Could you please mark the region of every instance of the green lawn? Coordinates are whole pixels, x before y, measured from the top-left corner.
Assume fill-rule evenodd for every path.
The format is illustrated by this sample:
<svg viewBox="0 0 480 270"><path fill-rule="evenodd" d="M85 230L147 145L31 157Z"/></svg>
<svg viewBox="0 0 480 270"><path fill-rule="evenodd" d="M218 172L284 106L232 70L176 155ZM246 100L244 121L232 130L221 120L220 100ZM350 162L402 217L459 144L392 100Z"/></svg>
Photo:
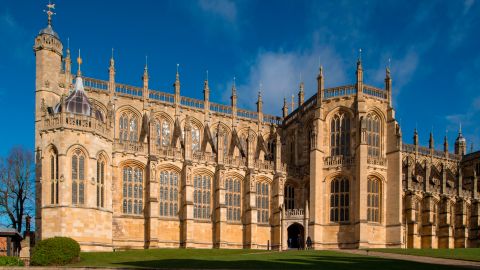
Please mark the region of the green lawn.
<svg viewBox="0 0 480 270"><path fill-rule="evenodd" d="M411 270L420 269L424 270L435 269L457 269L450 266L441 266L402 261L355 255L331 251L300 251L274 252L247 250L190 249L156 249L152 250L135 250L116 252L103 252L81 253L81 261L69 266L112 267L149 268L194 268L213 269L217 268L230 269L330 269L338 270L351 269L359 270L386 269L406 269Z"/></svg>
<svg viewBox="0 0 480 270"><path fill-rule="evenodd" d="M434 257L442 258L455 259L474 261L480 261L480 248L459 248L455 249L372 249L370 250L389 253L405 254L421 256Z"/></svg>

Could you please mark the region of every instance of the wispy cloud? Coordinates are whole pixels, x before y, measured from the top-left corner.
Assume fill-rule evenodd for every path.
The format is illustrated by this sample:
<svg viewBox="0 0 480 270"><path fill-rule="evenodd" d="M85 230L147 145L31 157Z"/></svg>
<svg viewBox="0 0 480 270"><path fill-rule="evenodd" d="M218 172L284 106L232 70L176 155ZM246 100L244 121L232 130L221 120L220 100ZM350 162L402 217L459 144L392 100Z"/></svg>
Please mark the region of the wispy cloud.
<svg viewBox="0 0 480 270"><path fill-rule="evenodd" d="M230 23L235 23L237 18L237 8L236 4L232 1L228 0L199 0L198 2L199 6L203 11L211 14L212 15L217 16Z"/></svg>
<svg viewBox="0 0 480 270"><path fill-rule="evenodd" d="M31 47L31 40L26 31L18 22L7 9L2 13L0 13L0 36L4 37L8 37L8 42L4 42L0 43L0 50L4 52L8 52L4 55L4 58L11 59L15 61L19 61L28 62L32 61L31 54L31 50L28 48Z"/></svg>

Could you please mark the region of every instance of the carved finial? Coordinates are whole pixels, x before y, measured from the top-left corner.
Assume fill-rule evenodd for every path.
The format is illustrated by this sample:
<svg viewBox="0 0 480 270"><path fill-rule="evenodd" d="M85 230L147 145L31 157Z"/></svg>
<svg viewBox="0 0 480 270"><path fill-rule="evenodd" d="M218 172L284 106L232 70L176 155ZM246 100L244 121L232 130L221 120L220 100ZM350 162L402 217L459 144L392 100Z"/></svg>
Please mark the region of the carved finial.
<svg viewBox="0 0 480 270"><path fill-rule="evenodd" d="M48 9L43 11L47 14L48 18L48 25L51 26L52 16L57 14L52 11L55 9L55 4L52 4L50 0L49 2L50 3L46 5L47 8Z"/></svg>
<svg viewBox="0 0 480 270"><path fill-rule="evenodd" d="M77 63L78 65L77 76L81 77L80 76L82 75L81 70L82 59L81 56L81 51L79 48L78 52Z"/></svg>
<svg viewBox="0 0 480 270"><path fill-rule="evenodd" d="M388 64L386 68L386 77L389 78L390 78L391 59L389 57L388 62Z"/></svg>
<svg viewBox="0 0 480 270"><path fill-rule="evenodd" d="M206 70L206 79L207 83L209 79L209 72L210 71Z"/></svg>
<svg viewBox="0 0 480 270"><path fill-rule="evenodd" d="M176 81L179 81L179 65L177 62L176 69Z"/></svg>
<svg viewBox="0 0 480 270"><path fill-rule="evenodd" d="M362 49L360 48L358 52L358 62L361 63L362 59Z"/></svg>
<svg viewBox="0 0 480 270"><path fill-rule="evenodd" d="M145 70L148 70L148 57L146 54L145 59Z"/></svg>
<svg viewBox="0 0 480 270"><path fill-rule="evenodd" d="M66 49L67 52L68 57L70 54L70 44L69 37L67 37L67 51Z"/></svg>

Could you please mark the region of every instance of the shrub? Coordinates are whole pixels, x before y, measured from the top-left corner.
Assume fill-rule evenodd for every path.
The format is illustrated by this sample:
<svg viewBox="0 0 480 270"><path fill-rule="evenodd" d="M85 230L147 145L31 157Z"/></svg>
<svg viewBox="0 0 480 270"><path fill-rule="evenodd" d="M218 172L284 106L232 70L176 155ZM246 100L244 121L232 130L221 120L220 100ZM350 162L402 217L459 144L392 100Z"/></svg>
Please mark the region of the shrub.
<svg viewBox="0 0 480 270"><path fill-rule="evenodd" d="M55 237L53 238L45 239L37 243L33 250L31 258L31 265L43 266L52 265L64 265L73 262L79 258L80 251L80 247L78 243L74 240L70 238L66 237Z"/></svg>
<svg viewBox="0 0 480 270"><path fill-rule="evenodd" d="M24 266L24 262L20 259L18 257L4 256L0 256L0 266Z"/></svg>

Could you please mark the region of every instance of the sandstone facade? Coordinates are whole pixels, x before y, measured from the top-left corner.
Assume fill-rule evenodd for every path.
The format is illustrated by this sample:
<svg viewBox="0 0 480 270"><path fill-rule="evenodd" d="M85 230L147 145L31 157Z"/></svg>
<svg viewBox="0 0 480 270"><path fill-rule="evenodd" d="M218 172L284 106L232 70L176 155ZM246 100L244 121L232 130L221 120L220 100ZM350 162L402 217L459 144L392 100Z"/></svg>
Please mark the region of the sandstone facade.
<svg viewBox="0 0 480 270"><path fill-rule="evenodd" d="M257 111L249 111L238 108L235 84L232 88L231 104L227 106L210 102L208 79L203 83L204 100L198 100L182 96L178 70L171 94L154 90L149 87L148 67L144 71L142 88L116 83L114 58L110 60L109 81L84 77L80 72L81 57L76 77L72 72L70 50L64 54L61 40L49 24L35 39L36 77L35 139L36 149L36 235L41 239L57 236L74 237L86 251L166 247L284 249L304 243L309 236L315 249L332 248L403 247L431 248L478 247L480 212L478 177L480 170L480 153L466 154L466 143L460 132L455 147L455 153L449 153L447 141L443 151L434 150L433 136L429 148L419 146L417 134L413 145L403 144L401 130L392 105L392 84L388 68L383 89L364 84L362 62L357 62L356 84L325 89L322 68L319 72L317 93L305 101L303 84L300 85L297 107L284 105L282 117L263 114L261 94L257 101Z"/></svg>

